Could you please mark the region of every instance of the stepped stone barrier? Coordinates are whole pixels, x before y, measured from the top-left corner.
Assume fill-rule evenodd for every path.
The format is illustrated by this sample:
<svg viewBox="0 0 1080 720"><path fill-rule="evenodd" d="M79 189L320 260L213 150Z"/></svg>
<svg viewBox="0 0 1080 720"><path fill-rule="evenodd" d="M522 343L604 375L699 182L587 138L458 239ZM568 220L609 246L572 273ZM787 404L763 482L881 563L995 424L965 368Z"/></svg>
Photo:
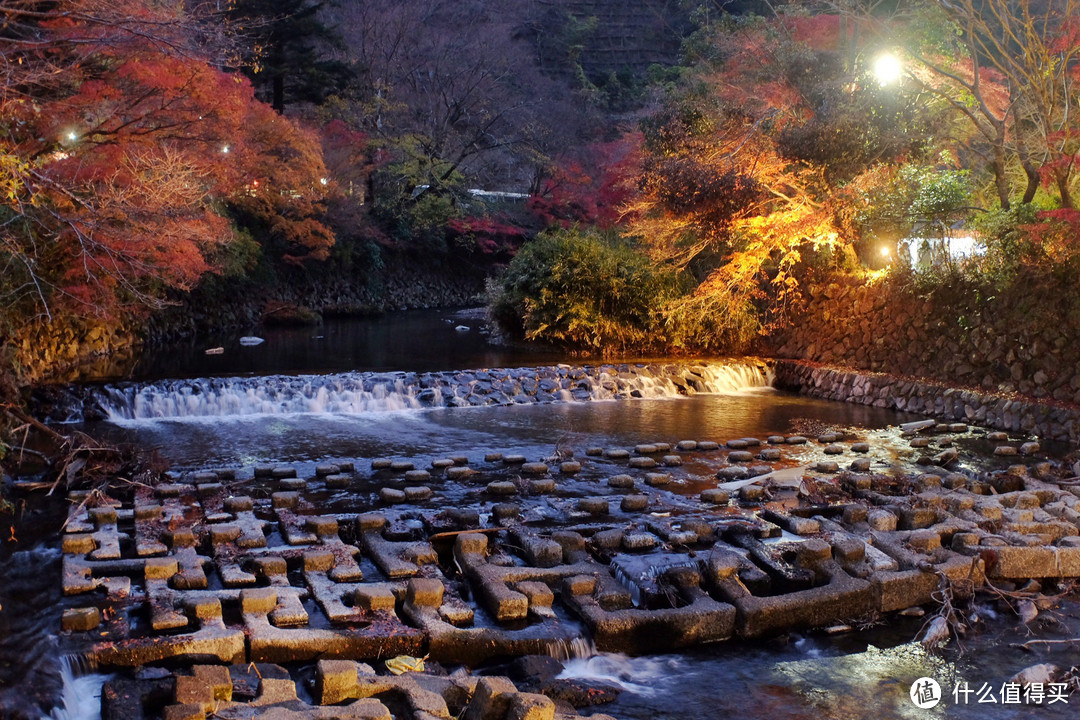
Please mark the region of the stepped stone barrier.
<svg viewBox="0 0 1080 720"><path fill-rule="evenodd" d="M75 492L62 544L65 642L105 669L169 661L198 664L192 679L178 678L166 718L246 718L274 707L273 718L388 717L382 698L396 694L411 717L553 718L550 702L495 681L390 678L362 665L404 655L471 667L495 659L564 652L585 634L601 650L641 654L851 623L930 603L945 583L960 595L984 584L1037 579L1047 588L1059 579L1080 577L1080 487L1055 484L1069 471L1044 460L1029 440L1021 463L973 477L957 472L957 438L980 432L966 425L926 420L899 428L925 472L889 475L867 471L889 452L841 433L801 436L645 443L633 448L591 448L569 475L547 457L544 473L522 473L525 459L491 452L483 461L465 456L435 460L421 479L414 459L374 459L362 470L350 462L321 463L311 473L284 466L188 473L154 487L134 484L123 498ZM243 667L319 662L315 706L299 702L293 679L268 675L245 702L230 701L227 675ZM665 453L679 456L661 475L632 461Z"/></svg>
<svg viewBox="0 0 1080 720"><path fill-rule="evenodd" d="M151 383L123 383L101 386L75 386L68 388L69 398L62 405L65 418L78 412L89 418L118 420L307 412L356 413L413 408L526 404L675 396L737 391L749 387L769 386L773 379L767 362L751 358L725 363L694 363L614 364L429 372L352 373L313 375L165 380Z"/></svg>

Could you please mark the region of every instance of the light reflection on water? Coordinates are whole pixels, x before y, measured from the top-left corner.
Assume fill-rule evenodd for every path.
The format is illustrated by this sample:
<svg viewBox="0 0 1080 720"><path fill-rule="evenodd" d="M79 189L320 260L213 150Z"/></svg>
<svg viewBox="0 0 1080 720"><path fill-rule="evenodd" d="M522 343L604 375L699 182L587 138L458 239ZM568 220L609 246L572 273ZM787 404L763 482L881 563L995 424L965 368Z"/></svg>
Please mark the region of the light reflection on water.
<svg viewBox="0 0 1080 720"><path fill-rule="evenodd" d="M389 456L412 457L421 461L449 454L468 454L473 462L481 460L485 452L513 452L538 457L549 455L558 444L574 448L626 446L649 441L676 442L683 439L724 439L791 432L795 420L811 420L829 425L877 428L905 421L914 416L874 408L823 401L765 389L726 395L700 395L695 397L493 407L414 410L351 415L311 414L133 421L100 425L96 429L115 439L156 447L179 468L212 468L264 462L312 463L322 459L360 459Z"/></svg>
<svg viewBox="0 0 1080 720"><path fill-rule="evenodd" d="M954 645L940 655L927 653L920 644L908 641L883 649L861 641L859 632L843 638L821 637L799 639L789 644L723 645L685 655L633 658L609 653L569 662L562 677L608 684L623 689L617 701L602 710L621 720L682 720L731 717L777 720L877 720L881 718L913 720L953 718L963 720L1031 718L1058 720L1076 717L1077 696L1070 697L1071 704L1028 706L1000 703L1000 688L1017 670L1045 660L1016 650L992 636L969 637L967 651L961 655ZM918 709L909 698L912 682L924 677L936 678L942 689L942 702L933 709ZM952 691L959 681L976 690L988 682L999 700L996 704L978 703L974 693L968 702L955 702ZM912 637L918 623L901 629Z"/></svg>

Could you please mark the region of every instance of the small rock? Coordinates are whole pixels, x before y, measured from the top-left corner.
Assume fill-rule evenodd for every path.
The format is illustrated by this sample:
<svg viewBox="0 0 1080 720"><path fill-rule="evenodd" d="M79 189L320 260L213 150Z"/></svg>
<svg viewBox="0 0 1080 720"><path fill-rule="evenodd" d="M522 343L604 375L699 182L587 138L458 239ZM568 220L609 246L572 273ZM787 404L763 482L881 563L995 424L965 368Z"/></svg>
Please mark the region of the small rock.
<svg viewBox="0 0 1080 720"><path fill-rule="evenodd" d="M700 499L705 502L723 505L727 505L730 500L730 495L729 491L716 488L712 488L701 491Z"/></svg>
<svg viewBox="0 0 1080 720"><path fill-rule="evenodd" d="M995 448L994 455L999 456L1015 456L1019 453L1016 447L1006 445L1002 445Z"/></svg>
<svg viewBox="0 0 1080 720"><path fill-rule="evenodd" d="M529 480L528 486L530 494L545 494L553 492L556 486L554 479L548 478L539 478Z"/></svg>
<svg viewBox="0 0 1080 720"><path fill-rule="evenodd" d="M576 505L578 510L594 515L606 515L609 511L609 504L607 498L582 498L578 500Z"/></svg>
<svg viewBox="0 0 1080 720"><path fill-rule="evenodd" d="M868 472L871 468L872 462L870 458L858 458L851 463L849 467L852 471L861 473Z"/></svg>
<svg viewBox="0 0 1080 720"><path fill-rule="evenodd" d="M1020 454L1025 455L1032 455L1040 452L1040 443L1033 441L1029 442L1026 442L1021 445L1019 449Z"/></svg>
<svg viewBox="0 0 1080 720"><path fill-rule="evenodd" d="M487 491L492 494L504 496L518 494L518 489L514 483L509 481L494 481L487 484Z"/></svg>
<svg viewBox="0 0 1080 720"><path fill-rule="evenodd" d="M429 488L425 486L411 486L403 488L407 499L410 502L418 502L430 499L433 495L433 491Z"/></svg>
<svg viewBox="0 0 1080 720"><path fill-rule="evenodd" d="M402 503L406 501L406 493L402 490L391 488L382 488L380 491L380 497L384 502L392 504Z"/></svg>
<svg viewBox="0 0 1080 720"><path fill-rule="evenodd" d="M454 466L446 470L446 478L453 480L463 480L473 475L479 474L478 472L466 466Z"/></svg>
<svg viewBox="0 0 1080 720"><path fill-rule="evenodd" d="M749 485L741 487L739 491L741 500L749 502L762 502L765 498L765 489L758 485Z"/></svg>
<svg viewBox="0 0 1080 720"><path fill-rule="evenodd" d="M619 474L608 479L607 483L610 487L619 488L630 488L634 487L634 479L632 476L624 474Z"/></svg>
<svg viewBox="0 0 1080 720"><path fill-rule="evenodd" d="M659 539L650 533L640 532L630 532L624 534L622 540L623 547L628 550L649 550L655 548L659 543Z"/></svg>
<svg viewBox="0 0 1080 720"><path fill-rule="evenodd" d="M725 480L734 480L747 478L750 475L748 469L744 466L729 466L718 471L716 475L718 479Z"/></svg>
<svg viewBox="0 0 1080 720"><path fill-rule="evenodd" d="M1053 664L1045 663L1027 667L1012 677L1009 682L1021 684L1021 686L1032 685L1046 685L1050 683L1055 682L1062 676L1062 672L1061 668Z"/></svg>
<svg viewBox="0 0 1080 720"><path fill-rule="evenodd" d="M671 481L671 476L665 473L646 473L645 480L646 484L652 486L659 486L668 485Z"/></svg>

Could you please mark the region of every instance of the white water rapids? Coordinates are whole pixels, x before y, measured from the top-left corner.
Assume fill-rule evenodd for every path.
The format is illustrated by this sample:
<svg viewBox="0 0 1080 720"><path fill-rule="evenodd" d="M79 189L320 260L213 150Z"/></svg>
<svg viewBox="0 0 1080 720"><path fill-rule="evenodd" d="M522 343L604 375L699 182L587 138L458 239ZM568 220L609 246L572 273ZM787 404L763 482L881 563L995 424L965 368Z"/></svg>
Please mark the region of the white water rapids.
<svg viewBox="0 0 1080 720"><path fill-rule="evenodd" d="M609 400L627 398L663 398L699 394L725 394L772 385L772 372L765 364L748 362L693 365L658 365L604 366L573 368L569 366L432 373L347 373L311 375L212 378L103 385L90 390L92 399L111 422L152 419L169 419L299 414L364 414L426 408Z"/></svg>

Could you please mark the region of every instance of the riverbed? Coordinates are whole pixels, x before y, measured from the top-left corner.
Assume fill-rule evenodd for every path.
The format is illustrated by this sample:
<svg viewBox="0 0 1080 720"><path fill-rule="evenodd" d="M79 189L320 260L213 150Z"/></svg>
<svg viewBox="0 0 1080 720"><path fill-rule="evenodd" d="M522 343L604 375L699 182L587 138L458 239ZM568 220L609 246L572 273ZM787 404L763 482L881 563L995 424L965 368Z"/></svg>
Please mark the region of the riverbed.
<svg viewBox="0 0 1080 720"><path fill-rule="evenodd" d="M575 395L582 359L490 345L475 315L424 311L366 320L330 321L319 327L252 335L225 336L153 353L129 366L89 375L86 384L107 407L102 418L78 421L74 426L107 439L154 449L170 463L177 480L210 471L235 471L237 480L258 483L256 467L289 467L297 478L315 477L326 462L367 469L378 458L403 458L420 469L453 455L476 467L497 457L584 459L597 449L710 438L720 440L837 433L848 443L866 441L875 473L918 472L922 455L896 428L921 417L874 408L812 399L774 390L762 365L741 359L694 360L712 368L700 386L641 382L642 368L679 362L671 359L619 359L605 377L630 376L627 393L604 388L601 379ZM1001 685L1014 673L1039 661L1073 665L1076 648L1066 643L1015 647L1031 639L1061 640L1080 635L1080 613L1069 599L1028 628L994 602L987 602L966 638L932 654L913 642L925 619L895 617L852 627L794 632L755 642L727 642L683 652L639 657L585 651L565 664L564 676L623 688L615 703L595 709L622 720L719 717L736 713L749 717L958 717L1073 717L1078 700L1039 707L947 699L934 710L919 710L907 693L916 677L936 676L949 693L958 682ZM571 384L530 400L507 392L495 403L469 405L479 375L496 368L552 368L557 379L561 369ZM955 470L977 477L1011 462L991 455L994 446L975 430L958 433L955 443L966 452ZM470 391L457 404L442 390L435 401L421 401L423 378L411 390L404 373L467 373ZM715 480L715 465L687 455L672 496L693 495ZM338 512L364 512L366 503L378 503L379 476L375 473L354 487L370 494L325 495ZM69 717L94 718L94 682L76 685L68 679ZM821 446L812 443L784 450L786 466L809 465L822 459ZM475 490L443 491L444 503L474 503ZM615 473L618 461L595 456L596 474ZM283 396L272 388L299 384L305 389ZM39 552L54 553L55 541L45 538ZM66 602L49 595L51 614Z"/></svg>

